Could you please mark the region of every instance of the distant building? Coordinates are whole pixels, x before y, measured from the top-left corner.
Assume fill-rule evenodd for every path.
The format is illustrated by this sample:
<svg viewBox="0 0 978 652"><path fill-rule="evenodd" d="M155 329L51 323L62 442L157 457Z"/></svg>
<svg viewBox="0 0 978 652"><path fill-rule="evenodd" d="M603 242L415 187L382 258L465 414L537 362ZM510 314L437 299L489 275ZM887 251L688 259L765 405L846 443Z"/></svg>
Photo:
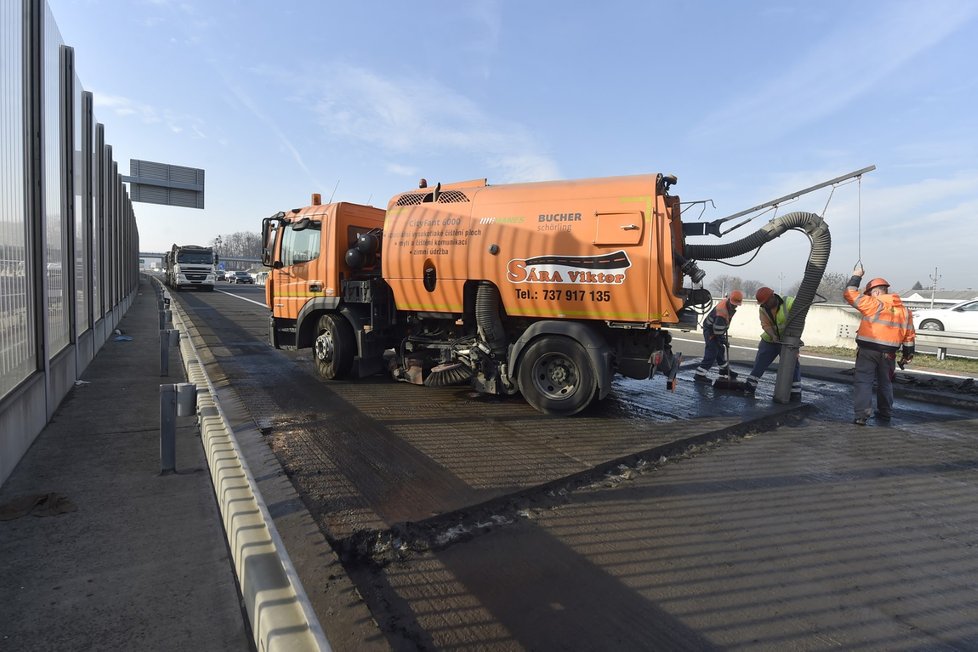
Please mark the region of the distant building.
<svg viewBox="0 0 978 652"><path fill-rule="evenodd" d="M946 308L966 300L978 299L978 290L940 290L932 291L928 289L908 290L898 293L904 304L913 309L931 308L933 293L933 308Z"/></svg>

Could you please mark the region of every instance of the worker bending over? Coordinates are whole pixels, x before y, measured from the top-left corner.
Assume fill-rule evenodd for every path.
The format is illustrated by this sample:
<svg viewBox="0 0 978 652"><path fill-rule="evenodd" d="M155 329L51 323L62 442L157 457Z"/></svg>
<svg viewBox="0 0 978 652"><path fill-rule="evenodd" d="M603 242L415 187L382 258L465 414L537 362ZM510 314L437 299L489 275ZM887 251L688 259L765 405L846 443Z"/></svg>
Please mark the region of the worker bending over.
<svg viewBox="0 0 978 652"><path fill-rule="evenodd" d="M759 307L759 316L762 332L753 368L746 381L745 394L752 397L755 393L760 378L782 351L781 340L786 327L787 319L795 299L793 296L781 297L768 287L762 287L756 291L755 297ZM790 402L801 402L801 384L800 367L796 360L790 396Z"/></svg>
<svg viewBox="0 0 978 652"><path fill-rule="evenodd" d="M737 375L729 369L729 354L728 329L738 306L742 305L743 293L738 290L733 290L727 297L719 302L710 312L704 320L702 325L705 347L701 363L697 368L694 375L694 381L702 383L711 383L706 374L715 362L717 364L720 378L733 380Z"/></svg>

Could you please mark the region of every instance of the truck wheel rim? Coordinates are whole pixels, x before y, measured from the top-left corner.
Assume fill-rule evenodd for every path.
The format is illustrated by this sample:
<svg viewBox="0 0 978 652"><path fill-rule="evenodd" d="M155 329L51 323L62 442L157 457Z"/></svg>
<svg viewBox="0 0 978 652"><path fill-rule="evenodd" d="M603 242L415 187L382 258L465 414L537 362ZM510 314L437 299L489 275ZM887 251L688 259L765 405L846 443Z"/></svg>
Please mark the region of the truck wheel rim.
<svg viewBox="0 0 978 652"><path fill-rule="evenodd" d="M330 333L327 331L323 331L317 338L315 342L315 351L317 359L322 362L327 362L332 361L334 345Z"/></svg>
<svg viewBox="0 0 978 652"><path fill-rule="evenodd" d="M536 390L542 395L551 400L559 400L568 398L573 394L580 381L579 373L577 367L572 360L558 353L548 353L537 360L533 366L533 380Z"/></svg>

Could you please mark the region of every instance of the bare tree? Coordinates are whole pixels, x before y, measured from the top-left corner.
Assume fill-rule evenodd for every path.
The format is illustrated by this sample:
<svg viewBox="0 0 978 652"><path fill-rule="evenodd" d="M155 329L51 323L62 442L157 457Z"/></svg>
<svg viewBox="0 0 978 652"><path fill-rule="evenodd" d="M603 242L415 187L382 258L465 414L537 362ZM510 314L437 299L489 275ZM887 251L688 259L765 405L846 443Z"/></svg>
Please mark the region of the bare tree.
<svg viewBox="0 0 978 652"><path fill-rule="evenodd" d="M257 233L247 232L235 232L235 233L219 235L212 242L219 256L225 257L260 258L261 249L260 235Z"/></svg>
<svg viewBox="0 0 978 652"><path fill-rule="evenodd" d="M818 296L823 297L827 303L844 303L843 292L850 277L849 273L826 272L823 276L816 291L816 302L819 302ZM792 296L797 296L802 281L798 281L789 289L788 294Z"/></svg>
<svg viewBox="0 0 978 652"><path fill-rule="evenodd" d="M709 290L716 296L726 296L733 290L741 290L747 298L753 297L757 290L764 285L759 281L751 279L743 279L737 276L725 275L719 275L710 282Z"/></svg>
<svg viewBox="0 0 978 652"><path fill-rule="evenodd" d="M741 282L740 278L728 275L717 275L710 283L709 289L716 296L726 296L730 291L740 288Z"/></svg>
<svg viewBox="0 0 978 652"><path fill-rule="evenodd" d="M765 286L762 282L755 280L751 279L749 280L744 280L740 288L744 293L746 297L753 297L756 293L759 288Z"/></svg>

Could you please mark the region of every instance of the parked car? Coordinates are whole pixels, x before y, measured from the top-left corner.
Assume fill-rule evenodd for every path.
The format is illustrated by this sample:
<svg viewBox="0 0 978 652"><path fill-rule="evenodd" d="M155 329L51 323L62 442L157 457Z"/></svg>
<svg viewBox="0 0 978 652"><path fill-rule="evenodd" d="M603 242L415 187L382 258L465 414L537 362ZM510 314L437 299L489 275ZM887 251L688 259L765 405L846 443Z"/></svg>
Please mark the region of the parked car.
<svg viewBox="0 0 978 652"><path fill-rule="evenodd" d="M254 279L248 272L242 271L237 271L232 273L232 277L229 281L236 284L242 283L247 284L254 284Z"/></svg>
<svg viewBox="0 0 978 652"><path fill-rule="evenodd" d="M924 331L928 330L978 333L978 298L961 302L949 308L937 309L923 309L913 311L915 328Z"/></svg>

